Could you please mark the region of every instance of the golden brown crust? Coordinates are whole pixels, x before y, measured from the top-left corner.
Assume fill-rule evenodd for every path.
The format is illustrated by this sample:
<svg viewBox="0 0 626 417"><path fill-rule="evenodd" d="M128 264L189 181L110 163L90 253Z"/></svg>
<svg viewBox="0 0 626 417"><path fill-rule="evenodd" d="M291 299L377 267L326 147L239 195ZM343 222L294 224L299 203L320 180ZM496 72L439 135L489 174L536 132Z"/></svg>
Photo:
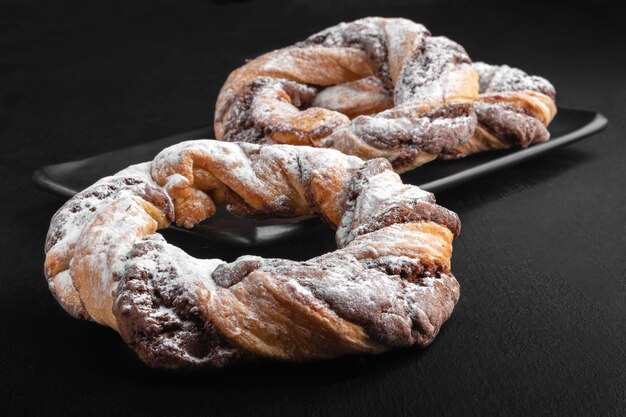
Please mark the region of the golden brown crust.
<svg viewBox="0 0 626 417"><path fill-rule="evenodd" d="M450 270L451 244L460 227L456 215L435 204L433 196L413 186L404 185L386 160L363 161L336 151L303 147L238 144L206 140L183 142L162 152L153 162L131 167L101 181L68 201L52 219L46 246L46 275L60 304L74 316L89 319L117 330L128 344L150 365L171 367L222 366L244 358L264 357L295 361L313 360L357 353L378 353L395 347L428 345L452 311L459 295L459 285ZM156 231L174 221L187 228L213 214L216 204L226 204L229 209L250 214L288 216L319 215L337 230L338 250L303 262L245 256L229 264L216 260L195 259L168 243Z"/></svg>
<svg viewBox="0 0 626 417"><path fill-rule="evenodd" d="M472 102L478 95L478 77L463 47L446 38L432 36L423 26L404 19L368 18L331 27L295 45L268 53L249 62L231 73L218 96L215 115L215 130L217 139L261 143L280 143L334 148L365 159L380 157L388 158L398 171L410 169L434 158L426 143L439 150L450 150L467 141L476 122L468 107L465 113L454 112L454 118L442 117L435 123L427 114L452 105Z"/></svg>
<svg viewBox="0 0 626 417"><path fill-rule="evenodd" d="M547 127L557 113L555 101L556 93L553 86L546 80L540 77L529 75L518 69L505 66L496 66L478 62L473 64L480 77L480 96L473 104L473 109L477 116L478 125L470 140L455 149L441 155L442 158L457 158L492 149L505 149L514 146L525 148L531 145L547 141L550 136Z"/></svg>
<svg viewBox="0 0 626 417"><path fill-rule="evenodd" d="M372 76L344 83L328 87L320 91L315 97L311 106L332 110L339 113L344 114L351 119L361 115L368 115L378 113L393 107L393 97L378 78Z"/></svg>
<svg viewBox="0 0 626 417"><path fill-rule="evenodd" d="M295 45L271 52L249 62L229 75L218 97L215 116L216 137L221 140L260 143L280 143L332 148L364 159L387 158L398 172L404 172L437 158L459 158L478 152L515 146L526 147L549 139L548 125L556 113L554 87L544 79L507 66L494 66L478 62L473 64L461 46L444 37L432 37L425 27L405 19L372 17L337 25L318 33Z"/></svg>

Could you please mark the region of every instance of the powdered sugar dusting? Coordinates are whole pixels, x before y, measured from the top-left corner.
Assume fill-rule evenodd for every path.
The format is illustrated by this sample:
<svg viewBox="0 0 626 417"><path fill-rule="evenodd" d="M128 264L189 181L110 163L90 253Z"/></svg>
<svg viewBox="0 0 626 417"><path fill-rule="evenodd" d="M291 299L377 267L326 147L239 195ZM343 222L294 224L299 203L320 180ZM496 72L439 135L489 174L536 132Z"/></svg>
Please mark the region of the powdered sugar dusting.
<svg viewBox="0 0 626 417"><path fill-rule="evenodd" d="M161 152L153 162L133 167L98 183L70 200L62 211L70 217L56 216L50 229L64 230L59 221L82 226L82 230L50 237L49 256L70 237L77 240L68 269L53 274L63 292L76 280L79 284L78 298L94 320L117 329L146 363L159 366L222 366L246 355L229 337L256 339L257 329L278 328L279 323L263 323L274 315L274 301L292 295L309 306L295 314L293 326L314 333L317 313L346 329L346 338L334 351L332 346L318 347L328 353L379 352L393 346L427 345L451 312L458 295L458 285L449 271L451 233L443 227L416 222L402 212L394 213L393 224L375 219L410 203L420 203L435 211L444 210L435 205L431 194L403 183L386 162L379 166L332 150L286 146L263 146L202 140L182 142ZM167 242L153 230L166 219L174 220L168 193L193 187L199 167L235 189L246 204L252 205L256 195L271 203L264 206L268 213L298 213L300 202L333 224L341 224L337 236L343 249L303 262L244 257L228 265L217 259L197 260ZM225 330L223 318L214 309L216 297L223 302L227 293L252 285L250 291L265 291L258 280L272 279L271 291L286 291L279 297L241 299L237 302L260 303L250 310L233 310L232 314L246 314L244 326ZM195 193L188 202L175 198L174 204L194 204ZM280 339L264 338L264 343L281 343ZM67 272L78 274L71 280ZM310 354L317 355L312 344Z"/></svg>
<svg viewBox="0 0 626 417"><path fill-rule="evenodd" d="M530 75L519 69L510 67L506 65L497 66L488 64L481 62L477 62L473 64L474 69L479 73L480 79L480 93L491 93L528 90L543 93L555 100L555 90L551 83L544 78L538 76Z"/></svg>
<svg viewBox="0 0 626 417"><path fill-rule="evenodd" d="M146 185L157 187L149 173L149 162L129 167L113 176L103 178L87 189L79 193L63 205L52 218L46 241L46 252L50 261L46 262L46 276L56 283L58 274L68 267L84 228L102 208L107 206L115 200L120 200L130 198L136 194L138 190ZM70 314L89 317L82 304L78 303L80 298L72 283L67 279L70 275L62 274L65 278L61 284L66 301L66 308Z"/></svg>
<svg viewBox="0 0 626 417"><path fill-rule="evenodd" d="M437 101L445 104L447 93L451 90L452 80L445 78L448 74L456 71L458 66L468 66L472 63L464 49L458 44L445 37L432 37L425 39L423 50L405 64L395 87L395 104L402 104L412 101Z"/></svg>
<svg viewBox="0 0 626 417"><path fill-rule="evenodd" d="M476 119L466 114L452 118L440 115L444 120L431 124L422 115L454 103L469 102L478 95L477 81L468 56L461 46L446 38L433 38L425 27L405 19L372 17L340 24L324 30L293 46L261 56L233 73L221 91L216 110L216 130L219 138L230 141L240 140L261 143L275 142L330 147L367 159L374 157L387 157L399 171L426 162L425 154L438 153L443 149L450 149L469 140ZM355 50L365 53L380 87L373 89L362 80L355 81L354 72L337 73L335 54L354 53ZM315 98L307 96L307 101L322 108L295 105L276 98L286 94L295 102L299 94L284 88L286 81L334 87L324 90ZM344 64L350 69L363 66L360 59L352 58ZM267 101L268 87L282 85L279 95L274 91L272 100ZM345 112L353 119L351 123L336 110ZM326 54L334 56L327 62L319 57ZM382 112L391 106L391 91L395 108ZM363 113L376 114L364 119ZM307 88L301 83L297 89ZM361 69L354 71L363 76ZM351 98L360 102L351 103Z"/></svg>
<svg viewBox="0 0 626 417"><path fill-rule="evenodd" d="M337 232L337 240L341 246L345 246L349 242L356 236L355 233L359 225L367 224L372 219L376 218L381 212L401 203L407 200L419 200L428 201L432 194L413 186L403 184L399 176L392 171L385 171L371 178L368 183L368 187L363 189L356 200L353 207L344 217L341 225Z"/></svg>

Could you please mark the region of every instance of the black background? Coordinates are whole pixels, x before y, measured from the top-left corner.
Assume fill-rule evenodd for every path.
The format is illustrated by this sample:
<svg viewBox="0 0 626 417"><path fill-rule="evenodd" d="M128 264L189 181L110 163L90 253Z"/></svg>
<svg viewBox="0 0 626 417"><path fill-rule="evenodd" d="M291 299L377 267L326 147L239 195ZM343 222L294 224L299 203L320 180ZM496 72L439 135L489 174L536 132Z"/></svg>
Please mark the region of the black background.
<svg viewBox="0 0 626 417"><path fill-rule="evenodd" d="M4 221L0 233L0 408L2 415L319 415L456 415L460 416L553 415L624 415L626 408L626 213L625 178L626 40L623 17L608 4L519 2L515 3L390 1L383 7L368 1L214 2L196 0L136 2L58 0L54 2L3 1L0 6L0 204ZM464 229L454 248L453 269L462 286L461 301L435 341L428 349L304 365L271 364L214 372L166 372L147 369L111 330L67 317L49 294L42 273L44 238L50 218L64 200L34 188L29 177L37 166L76 159L211 124L215 97L227 74L249 57L296 41L337 22L370 15L403 16L423 23L436 35L444 34L464 45L474 60L514 65L552 80L557 89L559 106L600 111L610 119L607 130L587 140L438 195L439 202L460 214ZM318 236L251 251L260 255L304 259L333 249L333 232L320 228ZM201 241L190 243L169 232L167 238L200 256L233 260L242 251Z"/></svg>

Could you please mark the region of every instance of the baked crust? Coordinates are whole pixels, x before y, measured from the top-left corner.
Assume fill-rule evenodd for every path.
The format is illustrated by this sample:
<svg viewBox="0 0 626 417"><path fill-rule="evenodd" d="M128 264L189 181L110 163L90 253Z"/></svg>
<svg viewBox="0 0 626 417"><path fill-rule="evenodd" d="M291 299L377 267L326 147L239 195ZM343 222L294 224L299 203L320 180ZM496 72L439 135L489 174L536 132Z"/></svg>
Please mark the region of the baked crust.
<svg viewBox="0 0 626 417"><path fill-rule="evenodd" d="M397 171L405 171L435 158L440 152L453 149L466 141L475 128L476 120L470 105L478 96L478 77L465 50L458 44L444 37L432 37L424 26L405 19L371 17L331 27L295 45L265 54L247 63L231 73L221 90L217 100L214 124L217 139L229 141L245 141L257 143L281 143L333 148L366 159L383 157L389 160Z"/></svg>
<svg viewBox="0 0 626 417"><path fill-rule="evenodd" d="M45 274L56 299L73 316L94 321L113 328L149 365L167 367L222 366L244 359L264 357L292 361L305 361L362 353L379 353L396 347L425 346L433 340L459 298L459 286L450 269L451 242L461 229L457 215L436 204L432 194L403 183L385 159L366 161L328 149L197 140L180 143L161 152L152 162L136 165L103 179L71 199L53 216L46 242ZM156 231L174 222L188 228L213 214L218 203L241 215L285 216L318 215L336 230L337 250L303 262L244 256L229 264L217 259L195 259L166 241Z"/></svg>
<svg viewBox="0 0 626 417"><path fill-rule="evenodd" d="M364 159L383 157L389 160L397 172L407 171L439 157L451 159L486 150L519 146L524 147L547 140L550 136L546 128L556 112L554 87L544 79L507 66L493 66L482 63L473 63L462 46L445 37L433 37L423 25L401 18L370 17L330 27L292 46L270 52L250 61L230 74L221 90L217 100L214 123L216 138L227 141L243 141L262 144L277 143L333 148Z"/></svg>

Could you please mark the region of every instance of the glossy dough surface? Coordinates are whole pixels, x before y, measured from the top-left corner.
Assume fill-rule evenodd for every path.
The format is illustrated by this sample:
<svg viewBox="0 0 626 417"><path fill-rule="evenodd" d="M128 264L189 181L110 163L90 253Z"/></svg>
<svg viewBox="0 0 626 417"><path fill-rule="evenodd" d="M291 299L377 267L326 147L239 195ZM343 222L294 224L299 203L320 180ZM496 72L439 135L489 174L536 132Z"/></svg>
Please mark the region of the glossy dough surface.
<svg viewBox="0 0 626 417"><path fill-rule="evenodd" d="M459 286L450 269L451 242L461 229L457 214L435 204L434 195L403 183L385 159L366 161L328 149L197 140L184 142L162 151L153 161L133 166L102 180L73 197L53 216L46 242L45 272L51 291L62 306L74 317L91 320L115 329L148 365L166 367L223 366L243 359L268 358L292 361L316 360L349 354L378 353L394 348L429 345L451 313L459 296ZM156 231L174 222L187 228L213 215L217 204L225 204L233 214L249 216L287 216L318 215L336 230L337 250L303 262L244 256L229 264L217 259L197 259L165 241Z"/></svg>

